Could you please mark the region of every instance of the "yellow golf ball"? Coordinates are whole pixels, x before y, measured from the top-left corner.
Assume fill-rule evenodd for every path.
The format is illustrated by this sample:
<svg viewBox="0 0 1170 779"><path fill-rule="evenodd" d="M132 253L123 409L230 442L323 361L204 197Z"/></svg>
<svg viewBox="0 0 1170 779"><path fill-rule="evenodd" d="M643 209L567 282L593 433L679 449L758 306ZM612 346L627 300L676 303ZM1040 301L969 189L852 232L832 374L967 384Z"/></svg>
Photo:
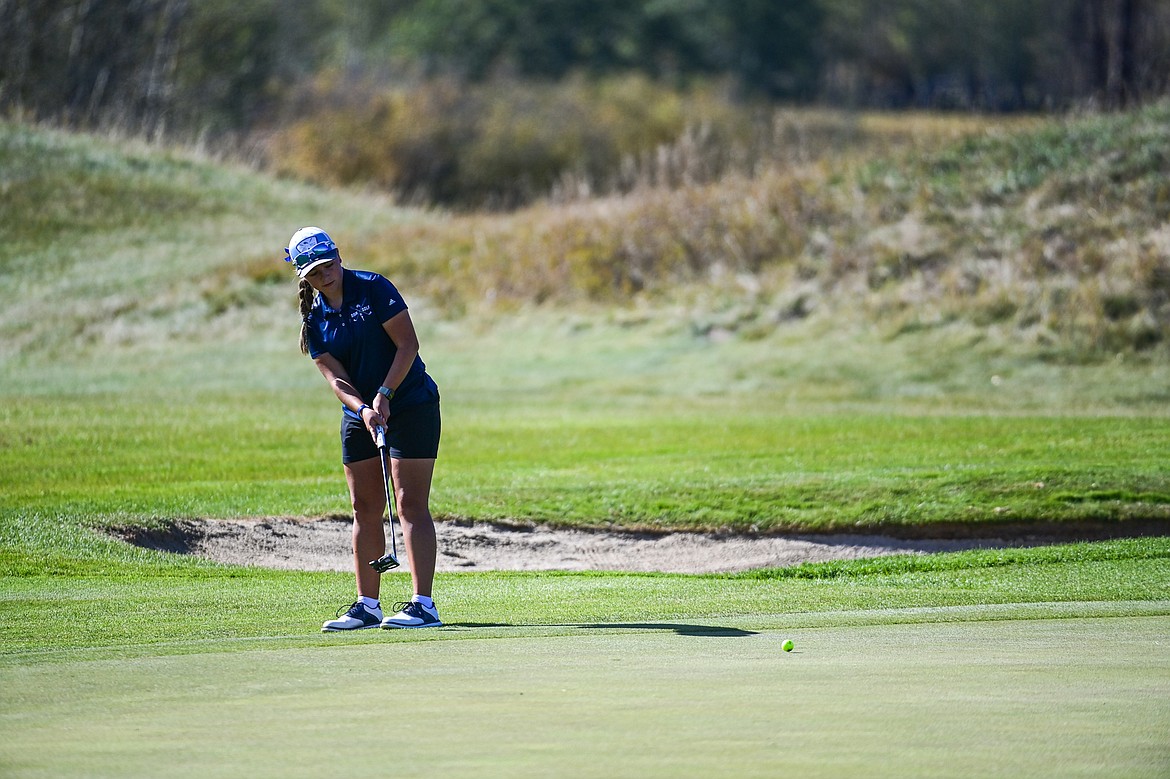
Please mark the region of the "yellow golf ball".
<svg viewBox="0 0 1170 779"><path fill-rule="evenodd" d="M786 652L791 652L794 648L794 642L790 639L784 641L782 645L782 649Z"/></svg>

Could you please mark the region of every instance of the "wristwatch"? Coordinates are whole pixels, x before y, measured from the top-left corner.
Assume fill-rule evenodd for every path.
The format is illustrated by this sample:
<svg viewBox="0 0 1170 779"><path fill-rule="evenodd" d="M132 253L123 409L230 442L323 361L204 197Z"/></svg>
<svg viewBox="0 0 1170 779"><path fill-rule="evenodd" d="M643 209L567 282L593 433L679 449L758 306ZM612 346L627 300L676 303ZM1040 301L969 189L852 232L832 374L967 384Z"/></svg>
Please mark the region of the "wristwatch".
<svg viewBox="0 0 1170 779"><path fill-rule="evenodd" d="M393 399L395 393L394 390L385 386L382 386L376 391L380 394L385 396L389 400Z"/></svg>

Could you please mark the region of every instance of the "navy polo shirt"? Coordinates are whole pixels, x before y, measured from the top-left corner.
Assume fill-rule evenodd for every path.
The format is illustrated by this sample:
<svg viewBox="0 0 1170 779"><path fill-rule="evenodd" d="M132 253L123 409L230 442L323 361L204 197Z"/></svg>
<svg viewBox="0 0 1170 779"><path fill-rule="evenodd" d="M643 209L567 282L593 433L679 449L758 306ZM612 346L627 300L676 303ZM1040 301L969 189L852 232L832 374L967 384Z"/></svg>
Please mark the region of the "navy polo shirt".
<svg viewBox="0 0 1170 779"><path fill-rule="evenodd" d="M376 273L343 268L343 300L340 309L333 309L320 294L309 313L307 342L310 356L316 358L328 352L339 361L365 402L371 405L396 355L397 347L385 331L382 324L408 308L395 286L387 279ZM391 411L438 400L438 390L420 357L416 357L408 373L396 391L391 403ZM345 414L357 416L346 407Z"/></svg>

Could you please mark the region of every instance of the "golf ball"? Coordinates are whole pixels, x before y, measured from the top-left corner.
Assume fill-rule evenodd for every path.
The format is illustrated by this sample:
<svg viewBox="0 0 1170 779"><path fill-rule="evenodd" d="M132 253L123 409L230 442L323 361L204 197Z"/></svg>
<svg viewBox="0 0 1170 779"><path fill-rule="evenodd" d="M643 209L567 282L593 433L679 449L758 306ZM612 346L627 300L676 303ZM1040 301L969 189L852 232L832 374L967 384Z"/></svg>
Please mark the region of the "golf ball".
<svg viewBox="0 0 1170 779"><path fill-rule="evenodd" d="M782 645L782 649L786 652L791 652L794 648L794 642L790 639L784 641Z"/></svg>

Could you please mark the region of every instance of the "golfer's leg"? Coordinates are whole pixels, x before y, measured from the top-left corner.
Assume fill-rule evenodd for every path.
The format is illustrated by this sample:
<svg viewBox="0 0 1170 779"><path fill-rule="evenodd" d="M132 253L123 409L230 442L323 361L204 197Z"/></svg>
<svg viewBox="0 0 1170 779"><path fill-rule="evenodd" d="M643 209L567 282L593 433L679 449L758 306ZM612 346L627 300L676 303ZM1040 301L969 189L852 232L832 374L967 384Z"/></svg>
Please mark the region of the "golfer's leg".
<svg viewBox="0 0 1170 779"><path fill-rule="evenodd" d="M377 559L385 553L386 540L383 521L386 511L386 497L380 461L377 457L344 465L354 515L353 540L354 565L358 594L375 599L379 598L380 574L368 565L369 561Z"/></svg>
<svg viewBox="0 0 1170 779"><path fill-rule="evenodd" d="M394 485L396 489L397 503L415 594L431 597L437 554L436 533L429 507L430 490L435 463L435 459L392 459Z"/></svg>

